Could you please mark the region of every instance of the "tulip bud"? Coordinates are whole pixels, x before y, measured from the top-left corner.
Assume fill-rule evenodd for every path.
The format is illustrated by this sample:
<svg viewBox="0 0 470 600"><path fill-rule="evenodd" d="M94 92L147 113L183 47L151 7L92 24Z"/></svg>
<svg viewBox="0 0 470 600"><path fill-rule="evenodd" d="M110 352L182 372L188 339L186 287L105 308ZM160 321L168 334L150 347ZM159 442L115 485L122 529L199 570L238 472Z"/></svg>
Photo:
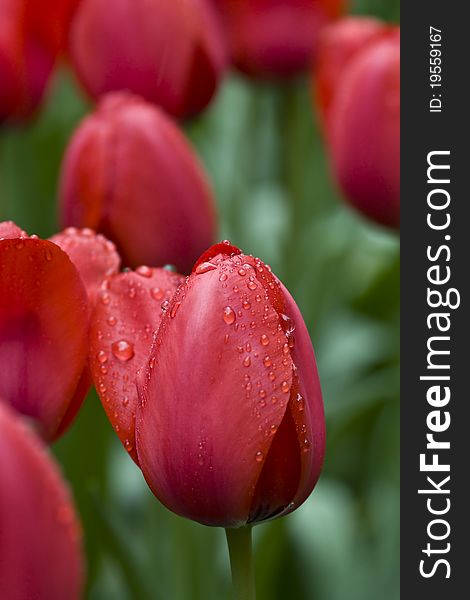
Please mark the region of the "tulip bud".
<svg viewBox="0 0 470 600"><path fill-rule="evenodd" d="M34 420L45 439L53 440L64 430L81 404L87 388L83 375L88 349L88 304L86 292L78 272L66 254L55 244L40 239L20 237L0 240L0 296L2 300L0 307L0 398L19 412L29 416ZM13 230L11 223L8 229Z"/></svg>
<svg viewBox="0 0 470 600"><path fill-rule="evenodd" d="M161 106L164 110L176 117L186 117L196 114L206 107L216 90L225 62L225 50L217 21L208 0L115 0L110 11L109 0L82 0L72 24L70 42L70 57L79 78L90 95L95 98L112 91L127 90Z"/></svg>
<svg viewBox="0 0 470 600"><path fill-rule="evenodd" d="M148 363L148 356L154 333L158 330L161 319L177 287L185 279L177 274L165 269L141 266L134 272L129 271L112 276L104 284L92 316L90 332L90 362L95 386L107 415L123 445L135 462L138 462L135 446L135 417L138 400L135 382L138 371Z"/></svg>
<svg viewBox="0 0 470 600"><path fill-rule="evenodd" d="M60 198L61 219L64 226L88 227L100 232L115 242L125 264L132 267L142 264L162 265L172 263L184 272L189 271L197 256L212 242L216 222L214 206L210 189L202 167L179 129L161 110L142 100L126 94L116 93L104 99L95 113L84 120L75 132L66 154L61 175Z"/></svg>
<svg viewBox="0 0 470 600"><path fill-rule="evenodd" d="M69 493L54 462L30 430L0 401L0 459L2 483L0 487L0 588L2 598L10 600L42 599L53 600L78 600L81 596L84 571L81 550L81 532Z"/></svg>
<svg viewBox="0 0 470 600"><path fill-rule="evenodd" d="M158 330L147 368L138 376L138 388L141 404L137 406L136 441L140 467L154 494L172 511L207 525L237 527L287 514L299 506L311 492L319 476L324 454L325 430L322 398L312 345L303 318L289 293L261 260L245 255L227 242L212 247L201 257L187 281L178 288Z"/></svg>
<svg viewBox="0 0 470 600"><path fill-rule="evenodd" d="M391 227L399 227L400 184L400 57L399 28L382 25L366 20L350 18L348 22L335 25L325 32L319 54L321 58L317 71L320 87L320 103L324 116L333 172L347 199L362 213L381 224Z"/></svg>
<svg viewBox="0 0 470 600"><path fill-rule="evenodd" d="M291 0L287 3L276 0L212 0L219 10L229 42L233 62L238 69L252 76L267 77L290 77L308 69L316 50L317 39L322 27L340 15L344 11L345 0Z"/></svg>
<svg viewBox="0 0 470 600"><path fill-rule="evenodd" d="M51 75L56 58L63 46L70 19L78 0L50 0L45 11L42 2L27 0L1 0L0 9L0 122L22 119L30 116L40 103Z"/></svg>

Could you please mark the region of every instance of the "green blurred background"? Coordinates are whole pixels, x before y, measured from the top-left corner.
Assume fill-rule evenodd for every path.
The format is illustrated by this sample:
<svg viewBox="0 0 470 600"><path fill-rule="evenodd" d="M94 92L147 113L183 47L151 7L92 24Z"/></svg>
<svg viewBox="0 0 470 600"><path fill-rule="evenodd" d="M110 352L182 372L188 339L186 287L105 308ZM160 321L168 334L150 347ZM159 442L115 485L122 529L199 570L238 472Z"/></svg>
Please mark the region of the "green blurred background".
<svg viewBox="0 0 470 600"><path fill-rule="evenodd" d="M212 178L219 205L221 227L219 236L268 262L292 292L306 320L315 347L326 407L328 439L324 472L311 498L290 517L255 527L256 573L259 600L396 600L399 594L399 237L362 219L342 202L331 178L317 121L311 109L310 82L306 79L287 85L256 84L233 74L224 81L215 103L198 119L184 126ZM118 442L95 394L91 393L71 431L53 448L72 487L83 524L88 576L87 599L219 600L230 597L229 566L223 531L188 522L166 511L151 494L137 468ZM33 124L0 133L0 220L13 219L30 233L48 236L56 231L56 188L61 159L70 134L90 107L65 68L56 77L42 112ZM355 0L352 12L377 16L398 22L399 0Z"/></svg>

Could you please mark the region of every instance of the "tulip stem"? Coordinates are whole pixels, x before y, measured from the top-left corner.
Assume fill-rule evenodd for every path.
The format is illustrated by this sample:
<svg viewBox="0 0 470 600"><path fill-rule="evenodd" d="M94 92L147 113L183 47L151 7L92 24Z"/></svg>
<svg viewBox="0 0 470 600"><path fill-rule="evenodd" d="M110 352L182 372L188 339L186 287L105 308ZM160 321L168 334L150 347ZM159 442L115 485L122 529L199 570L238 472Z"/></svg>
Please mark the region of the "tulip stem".
<svg viewBox="0 0 470 600"><path fill-rule="evenodd" d="M255 585L253 564L252 541L252 527L248 525L237 529L229 528L226 529L226 534L229 551L231 567L233 591L233 596L234 600L255 600Z"/></svg>

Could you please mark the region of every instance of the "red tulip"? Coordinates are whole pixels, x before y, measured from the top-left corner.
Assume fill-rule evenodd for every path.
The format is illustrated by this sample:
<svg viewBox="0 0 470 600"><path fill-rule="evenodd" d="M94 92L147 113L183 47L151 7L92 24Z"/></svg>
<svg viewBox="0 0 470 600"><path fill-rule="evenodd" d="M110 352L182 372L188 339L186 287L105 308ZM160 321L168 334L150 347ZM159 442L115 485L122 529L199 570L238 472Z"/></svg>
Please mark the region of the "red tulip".
<svg viewBox="0 0 470 600"><path fill-rule="evenodd" d="M207 106L217 87L225 63L225 52L217 21L207 0L115 0L110 9L109 0L83 0L72 24L70 44L70 56L79 78L92 97L96 98L110 91L129 90L160 106L176 117L193 116Z"/></svg>
<svg viewBox="0 0 470 600"><path fill-rule="evenodd" d="M134 272L126 272L112 276L104 284L92 317L90 336L90 362L94 382L104 408L122 443L134 460L138 462L135 446L135 416L138 400L135 382L137 373L147 361L154 331L158 329L163 314L177 287L184 280L181 276L165 269L152 269L146 266L141 266Z"/></svg>
<svg viewBox="0 0 470 600"><path fill-rule="evenodd" d="M242 71L250 75L265 77L290 77L309 68L316 49L318 35L324 25L336 18L343 12L346 0L292 0L288 2L281 0L213 0L221 15L228 39L234 64Z"/></svg>
<svg viewBox="0 0 470 600"><path fill-rule="evenodd" d="M378 19L371 17L345 17L334 24L324 29L321 34L313 71L313 80L318 103L323 119L327 120L327 114L331 106L336 89L341 84L344 73L353 57L369 45L386 36L390 30L390 26Z"/></svg>
<svg viewBox="0 0 470 600"><path fill-rule="evenodd" d="M6 600L44 599L51 600L78 600L81 596L84 571L81 550L81 532L69 493L55 464L37 439L16 416L0 403L0 470L2 483L0 487L0 584L1 596Z"/></svg>
<svg viewBox="0 0 470 600"><path fill-rule="evenodd" d="M300 312L288 291L260 260L243 254L227 242L214 246L201 257L187 281L178 288L162 321L146 368L137 380L141 404L137 408L136 444L140 467L154 494L174 512L207 525L236 527L289 513L306 499L317 481L323 460L325 436L322 398L312 345Z"/></svg>
<svg viewBox="0 0 470 600"><path fill-rule="evenodd" d="M350 20L345 24L333 25L323 38L324 48L319 53L322 58L317 71L322 88L320 101L324 114L333 171L347 199L362 213L381 224L392 227L399 227L400 185L400 57L399 28L376 24L368 20Z"/></svg>
<svg viewBox="0 0 470 600"><path fill-rule="evenodd" d="M19 412L34 418L44 439L53 440L61 433L74 415L86 392L83 375L88 349L88 303L85 289L76 269L66 254L56 245L51 242L37 239L20 237L0 240L0 381L0 398Z"/></svg>
<svg viewBox="0 0 470 600"><path fill-rule="evenodd" d="M1 0L0 9L0 122L25 118L31 115L39 105L46 88L57 56L63 46L69 22L78 0L50 0L45 11L43 3L29 0Z"/></svg>
<svg viewBox="0 0 470 600"><path fill-rule="evenodd" d="M66 226L88 227L101 232L116 243L125 264L134 267L140 264L164 265L169 263L174 264L183 272L188 272L197 257L213 240L216 218L211 192L205 175L196 157L176 125L157 108L136 97L118 93L104 99L95 113L84 120L75 133L68 148L63 166L60 193L62 223Z"/></svg>

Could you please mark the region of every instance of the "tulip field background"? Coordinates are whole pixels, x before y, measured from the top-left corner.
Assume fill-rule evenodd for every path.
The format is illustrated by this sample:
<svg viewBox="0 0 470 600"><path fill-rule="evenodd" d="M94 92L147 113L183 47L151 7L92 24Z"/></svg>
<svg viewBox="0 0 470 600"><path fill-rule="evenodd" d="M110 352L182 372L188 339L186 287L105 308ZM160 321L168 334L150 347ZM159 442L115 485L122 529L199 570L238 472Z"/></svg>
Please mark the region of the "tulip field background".
<svg viewBox="0 0 470 600"><path fill-rule="evenodd" d="M259 600L393 600L399 598L399 243L397 235L366 221L343 202L330 177L324 146L310 100L310 83L307 78L283 85L253 83L237 75L228 75L213 105L199 118L183 125L211 176L217 199L221 226L218 236L267 261L293 294L306 320L316 351L327 416L327 454L322 478L308 502L291 516L255 528L257 588ZM53 448L74 493L83 525L88 577L87 599L219 600L230 596L229 565L223 530L211 529L183 520L164 509L151 494L140 473L115 436L93 391L73 427ZM29 232L46 237L56 232L56 190L61 158L72 130L90 107L65 67L56 78L44 107L34 123L0 132L0 220L12 219ZM354 3L354 13L375 15L396 22L399 17L398 0L364 0ZM201 351L211 340L201 340Z"/></svg>

